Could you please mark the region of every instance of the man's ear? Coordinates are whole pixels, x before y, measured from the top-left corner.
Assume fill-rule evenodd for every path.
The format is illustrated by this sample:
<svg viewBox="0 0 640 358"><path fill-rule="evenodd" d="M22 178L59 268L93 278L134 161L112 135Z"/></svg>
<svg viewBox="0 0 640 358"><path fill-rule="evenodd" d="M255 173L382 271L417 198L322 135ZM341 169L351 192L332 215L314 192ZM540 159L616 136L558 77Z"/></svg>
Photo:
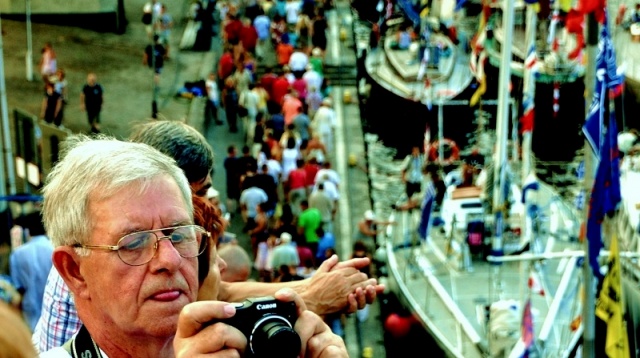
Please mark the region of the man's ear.
<svg viewBox="0 0 640 358"><path fill-rule="evenodd" d="M73 297L88 298L88 294L86 282L80 271L80 257L74 252L74 248L67 246L56 247L53 253L52 258L53 263L58 272L74 295Z"/></svg>

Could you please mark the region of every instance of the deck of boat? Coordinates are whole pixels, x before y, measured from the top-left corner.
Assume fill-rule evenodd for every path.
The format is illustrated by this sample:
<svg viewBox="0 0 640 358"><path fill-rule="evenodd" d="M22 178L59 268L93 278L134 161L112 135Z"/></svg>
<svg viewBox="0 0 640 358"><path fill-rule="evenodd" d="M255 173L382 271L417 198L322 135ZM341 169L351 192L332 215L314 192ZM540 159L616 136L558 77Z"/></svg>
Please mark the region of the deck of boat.
<svg viewBox="0 0 640 358"><path fill-rule="evenodd" d="M395 222L381 239L380 243L386 250L389 286L415 314L449 356L471 358L489 356L489 352L499 351L495 339L488 340L490 327L486 320L485 306L500 300L514 306L516 311L515 318L507 322L503 329L496 328L495 335L505 334L510 342L504 349L508 353L520 334L521 322L521 305L528 293L527 284L529 276L528 265L516 262L497 265L489 263L481 254L473 255L468 254L464 231L455 231L453 237L448 237L438 228L432 229L426 242L417 238L416 229L420 219L420 210L398 211L391 209L390 205L398 202L404 187L398 176L399 162L385 162L379 153L385 150L375 149L378 144L370 142L370 174L372 185L372 196L377 214ZM535 262L545 287L545 296L531 294L534 328L536 337L543 339L547 355L560 357L574 333L567 328L580 312L579 301L576 297L579 275L573 270L579 270L576 258L550 259ZM554 231L551 226L562 227L553 220L576 215L571 208L558 198L550 187L543 184L538 195L538 204L550 219L542 223L541 231L555 233L547 235L541 252L556 253L580 248L580 244L570 240L559 230ZM567 290L560 300L552 301L564 275L567 282ZM517 240L505 237L505 246L515 247L520 245ZM547 316L554 318L544 322ZM555 312L552 316L548 314L550 310Z"/></svg>
<svg viewBox="0 0 640 358"><path fill-rule="evenodd" d="M387 37L377 49L371 49L366 59L366 68L369 76L386 89L400 96L414 101L426 103L431 102L435 103L453 98L462 91L471 83L472 77L469 65L468 56L461 48L454 45L447 37L437 34L433 36L435 41L452 50L448 56L441 56L437 65L426 69L424 79L417 80L420 64L414 51L392 49L393 38ZM425 89L425 78L430 80L431 88Z"/></svg>
<svg viewBox="0 0 640 358"><path fill-rule="evenodd" d="M402 293L424 323L453 356L466 357L481 357L488 353L493 356L501 350L500 345L488 339L490 329L496 335L502 333L510 337L503 348L508 353L519 336L521 325L521 304L527 296L527 282L529 275L526 265L519 262L504 263L500 265L491 264L478 255L471 256L465 261L463 244L458 241L454 245L437 230L433 230L428 242L420 242L414 247L410 242L414 225L418 214L397 213L394 217L400 224L391 234L387 242L390 269L395 287ZM575 259L547 260L540 265L547 289L545 296L531 294L534 330L537 337L541 334L544 321L550 309L555 289L559 286L564 270L579 270ZM570 299L564 300L562 310L553 322L555 328L548 333L545 345L548 351L556 352L553 356L559 356L572 333L567 329L574 318L581 312L576 298L573 294ZM517 317L516 321L504 322L504 327L491 329L485 315L485 307L499 300L513 306ZM550 249L555 253L573 246L565 242L556 241ZM578 274L571 276L571 286L576 287Z"/></svg>

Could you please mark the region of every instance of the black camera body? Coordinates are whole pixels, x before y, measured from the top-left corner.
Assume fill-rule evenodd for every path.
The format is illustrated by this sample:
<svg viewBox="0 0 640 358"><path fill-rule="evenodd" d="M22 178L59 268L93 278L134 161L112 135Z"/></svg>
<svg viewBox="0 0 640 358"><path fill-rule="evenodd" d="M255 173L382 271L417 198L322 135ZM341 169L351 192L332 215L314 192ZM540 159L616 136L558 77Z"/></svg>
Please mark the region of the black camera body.
<svg viewBox="0 0 640 358"><path fill-rule="evenodd" d="M241 303L236 303L236 314L223 322L240 330L247 337L247 346L244 357L264 358L269 357L294 358L299 355L301 348L301 342L300 338L293 328L297 319L297 308L294 302L285 302L279 301L272 297L250 298Z"/></svg>

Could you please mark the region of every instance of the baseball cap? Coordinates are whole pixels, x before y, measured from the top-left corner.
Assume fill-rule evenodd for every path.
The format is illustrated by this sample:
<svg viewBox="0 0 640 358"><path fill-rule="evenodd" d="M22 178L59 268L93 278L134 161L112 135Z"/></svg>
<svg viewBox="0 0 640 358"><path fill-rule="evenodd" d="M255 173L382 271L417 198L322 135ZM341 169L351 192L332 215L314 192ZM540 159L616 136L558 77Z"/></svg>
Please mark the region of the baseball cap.
<svg viewBox="0 0 640 358"><path fill-rule="evenodd" d="M364 214L364 219L370 221L375 220L375 215L373 211L371 210L367 210Z"/></svg>

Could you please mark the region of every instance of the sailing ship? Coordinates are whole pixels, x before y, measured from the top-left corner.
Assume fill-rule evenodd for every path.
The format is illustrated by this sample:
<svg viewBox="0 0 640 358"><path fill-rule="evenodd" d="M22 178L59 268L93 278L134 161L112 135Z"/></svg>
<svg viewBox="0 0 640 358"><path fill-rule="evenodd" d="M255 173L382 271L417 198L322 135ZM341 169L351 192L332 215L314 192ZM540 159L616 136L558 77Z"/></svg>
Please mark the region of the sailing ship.
<svg viewBox="0 0 640 358"><path fill-rule="evenodd" d="M583 304L578 294L584 285L581 267L586 255L583 245L578 240L581 217L574 204L559 195L555 188L536 179L531 163L524 163L523 175L511 175L513 185L505 185L509 166L506 142L510 115L508 85L513 65L510 31L503 31L499 53L501 61L499 87L505 90L499 95L496 132L500 143L493 161L494 191L483 198L484 191L474 186L463 187L449 186L439 211L410 210L398 200L404 189L400 181L400 164L391 154L385 159L379 154L389 152L375 135L367 136L374 206L378 214L398 223L388 228L378 256L387 257L388 285L415 314L449 357L518 357L527 352L542 357L570 357L576 354L583 336ZM630 195L623 199L623 209L616 219L622 249L638 253L640 242L636 229L638 218L637 198ZM575 80L574 76L580 77L581 64L577 62L573 66L545 68L542 76L551 82ZM637 284L640 275L634 260L622 259L625 287ZM502 28L511 28L515 3L504 1L501 10ZM634 174L624 173L622 191L632 190L629 183ZM430 201L433 206L434 194L426 190L422 209ZM428 225L437 216L442 225ZM523 70L520 76L527 78L527 71ZM635 256L627 252L621 256L631 257ZM486 207L494 208L487 214ZM528 88L525 94L531 96Z"/></svg>

